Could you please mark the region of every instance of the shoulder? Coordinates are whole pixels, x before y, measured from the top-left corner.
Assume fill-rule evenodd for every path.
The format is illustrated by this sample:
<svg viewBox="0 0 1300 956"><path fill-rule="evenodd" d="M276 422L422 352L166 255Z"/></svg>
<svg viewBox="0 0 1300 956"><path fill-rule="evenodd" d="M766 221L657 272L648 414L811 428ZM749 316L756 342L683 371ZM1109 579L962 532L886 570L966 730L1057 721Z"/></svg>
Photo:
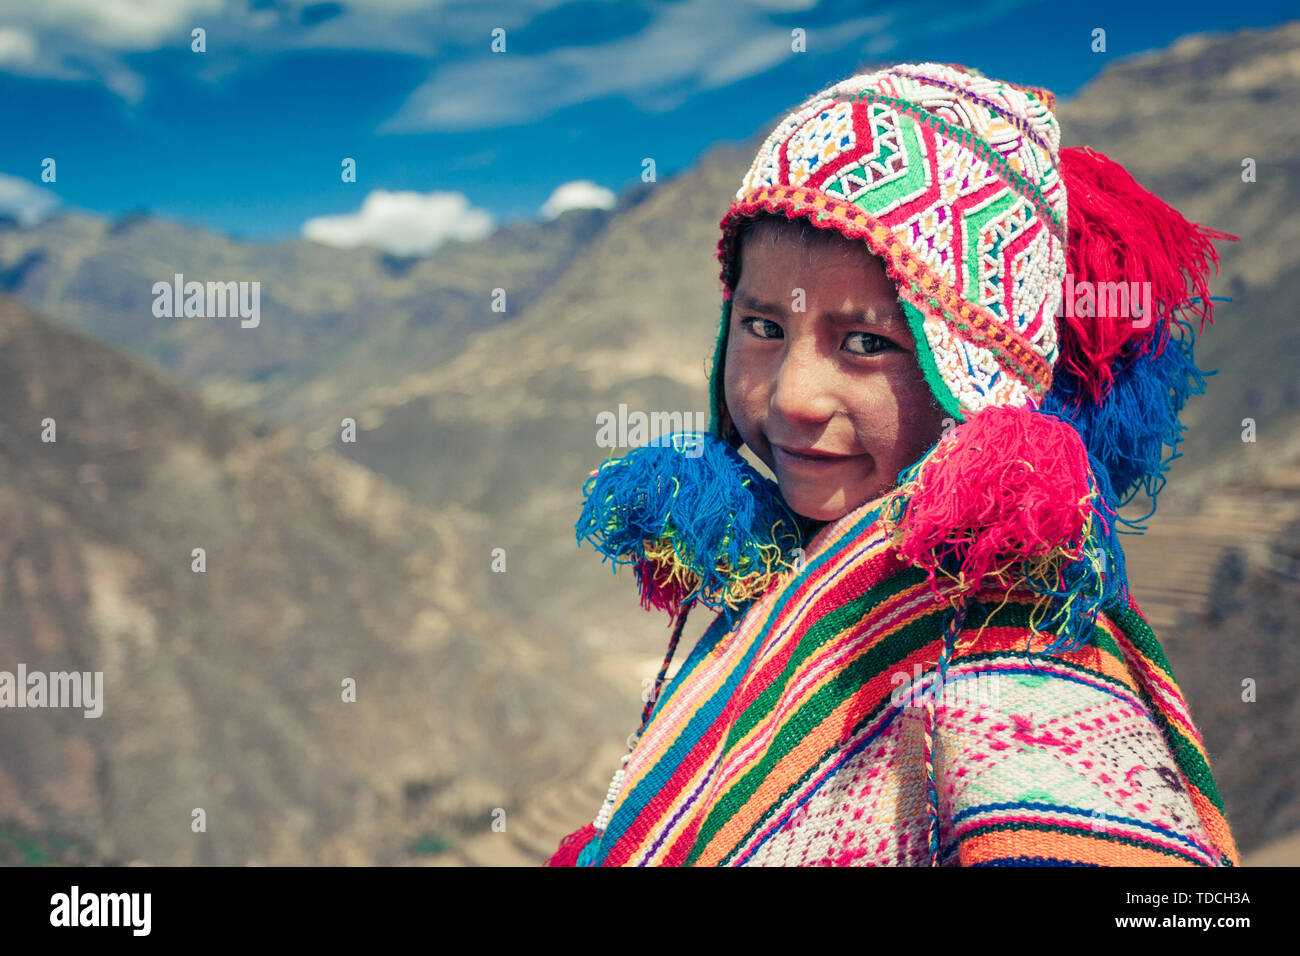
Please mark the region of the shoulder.
<svg viewBox="0 0 1300 956"><path fill-rule="evenodd" d="M1135 603L1099 612L1086 644L1071 652L1045 653L1049 635L1035 634L1030 622L1032 595L989 595L982 592L979 608L962 632L950 671L957 683L965 681L970 689L957 697L943 697L938 734L949 743L957 781L948 793L966 816L963 833L975 825L1000 826L1015 816L1019 828L1031 819L1058 856L1106 865L1237 865L1238 859L1203 744L1160 645Z"/></svg>

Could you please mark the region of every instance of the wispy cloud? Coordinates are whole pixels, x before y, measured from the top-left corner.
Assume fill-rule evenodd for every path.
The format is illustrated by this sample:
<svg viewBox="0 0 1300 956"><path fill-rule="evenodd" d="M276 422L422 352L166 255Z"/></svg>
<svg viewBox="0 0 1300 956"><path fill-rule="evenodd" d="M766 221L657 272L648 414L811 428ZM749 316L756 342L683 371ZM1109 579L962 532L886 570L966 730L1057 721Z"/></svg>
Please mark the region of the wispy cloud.
<svg viewBox="0 0 1300 956"><path fill-rule="evenodd" d="M449 239L470 240L484 237L492 231L494 219L486 210L472 207L467 197L458 192L438 191L425 194L409 191L374 190L367 195L360 210L354 213L316 217L305 222L301 231L304 238L327 245L348 248L367 245L400 255L427 255Z"/></svg>
<svg viewBox="0 0 1300 956"><path fill-rule="evenodd" d="M21 178L0 173L0 215L12 216L25 228L37 223L57 207L61 202L57 194Z"/></svg>
<svg viewBox="0 0 1300 956"><path fill-rule="evenodd" d="M12 27L0 27L0 65L9 64L16 66L24 65L34 61L36 54L36 42L33 36L29 31Z"/></svg>
<svg viewBox="0 0 1300 956"><path fill-rule="evenodd" d="M670 4L655 4L655 17L640 32L608 42L553 47L537 53L508 49L439 65L378 131L385 132L454 131L480 129L530 122L570 106L613 96L625 97L641 109L658 112L673 108L698 93L727 86L770 70L797 55L790 46L798 11L811 13L805 28L807 48L822 54L854 49L867 56L883 56L903 41L967 28L979 22L995 19L1033 0L1000 0L967 10L933 1L918 3L902 10L882 8L879 14L830 23L805 0L764 0L721 4L710 0L687 0Z"/></svg>
<svg viewBox="0 0 1300 956"><path fill-rule="evenodd" d="M793 26L806 28L809 50L822 54L849 49L880 57L905 40L963 29L997 18L1032 0L1001 0L968 8L931 0L837 21L825 2L814 0L634 0L646 25L634 33L610 37L542 27L559 8L583 8L565 0L521 0L503 5L470 0L274 0L253 6L252 0L35 0L0 12L0 70L56 79L96 80L132 104L146 93L147 51L188 51L195 26L207 30L207 49L194 74L211 83L277 55L302 50L384 51L427 59L433 68L379 132L409 132L481 129L532 121L569 106L612 97L625 97L639 108L656 112L671 109L696 94L736 83L789 61ZM491 34L499 26L507 31L507 53L490 52Z"/></svg>
<svg viewBox="0 0 1300 956"><path fill-rule="evenodd" d="M724 85L769 68L790 54L790 30L772 25L768 13L750 4L719 4L703 0L686 0L657 8L657 16L640 32L605 43L553 47L541 53L512 51L507 38L506 51L438 67L409 97L394 117L380 128L381 132L479 129L530 121L568 106L616 95L628 98L642 108L655 109L659 100L677 101L692 92Z"/></svg>

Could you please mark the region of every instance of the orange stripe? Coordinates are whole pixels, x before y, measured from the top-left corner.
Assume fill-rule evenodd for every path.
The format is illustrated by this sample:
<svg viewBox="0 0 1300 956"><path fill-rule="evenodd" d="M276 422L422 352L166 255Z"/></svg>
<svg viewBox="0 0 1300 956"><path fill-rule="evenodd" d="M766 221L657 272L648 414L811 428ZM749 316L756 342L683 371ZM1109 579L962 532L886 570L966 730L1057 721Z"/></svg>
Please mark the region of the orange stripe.
<svg viewBox="0 0 1300 956"><path fill-rule="evenodd" d="M1040 831L1012 829L979 834L961 842L959 850L960 865L966 866L995 859L1024 856L1060 859L1112 866L1195 866L1190 861L1153 850L1110 841L1102 838L1063 833L1044 833Z"/></svg>
<svg viewBox="0 0 1300 956"><path fill-rule="evenodd" d="M1187 786L1194 807L1210 835L1216 847L1229 858L1234 866L1240 866L1240 854L1226 819L1203 792L1188 780Z"/></svg>

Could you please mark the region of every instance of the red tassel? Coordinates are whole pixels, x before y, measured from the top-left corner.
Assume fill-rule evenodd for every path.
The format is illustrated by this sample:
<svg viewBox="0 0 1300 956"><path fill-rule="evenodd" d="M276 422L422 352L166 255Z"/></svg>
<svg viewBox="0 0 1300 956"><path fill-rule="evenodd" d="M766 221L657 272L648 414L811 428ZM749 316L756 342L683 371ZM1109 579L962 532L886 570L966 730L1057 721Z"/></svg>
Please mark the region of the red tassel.
<svg viewBox="0 0 1300 956"><path fill-rule="evenodd" d="M643 609L649 611L655 608L667 611L673 618L679 613L683 602L694 588L681 580L680 574L674 579L672 569L666 568L661 561L642 559L634 563L635 574L640 586L640 602Z"/></svg>
<svg viewBox="0 0 1300 956"><path fill-rule="evenodd" d="M577 861L583 849L596 837L598 832L593 823L589 822L578 830L564 837L555 853L544 862L543 866L552 867L571 867L576 866Z"/></svg>
<svg viewBox="0 0 1300 956"><path fill-rule="evenodd" d="M989 406L952 431L894 494L907 505L901 516L891 507L891 519L901 530L894 540L899 554L910 563L927 570L931 589L941 594L936 575L945 558L955 558L961 577L956 592L981 587L986 577L999 578L1024 559L1056 552L1079 554L1083 546L1086 521L1093 508L1087 454L1076 431L1066 423L1019 406Z"/></svg>
<svg viewBox="0 0 1300 956"><path fill-rule="evenodd" d="M1059 319L1060 362L1076 374L1095 403L1104 401L1114 378L1113 362L1125 355L1164 351L1176 311L1186 308L1202 322L1214 322L1207 279L1212 264L1218 273L1219 254L1210 240L1239 240L1236 236L1189 222L1178 211L1141 186L1121 164L1088 147L1069 147L1059 151L1059 168L1067 190L1068 232L1067 270L1075 283L1144 282L1150 282L1153 315L1139 323L1131 316L1075 316L1072 302L1064 303Z"/></svg>

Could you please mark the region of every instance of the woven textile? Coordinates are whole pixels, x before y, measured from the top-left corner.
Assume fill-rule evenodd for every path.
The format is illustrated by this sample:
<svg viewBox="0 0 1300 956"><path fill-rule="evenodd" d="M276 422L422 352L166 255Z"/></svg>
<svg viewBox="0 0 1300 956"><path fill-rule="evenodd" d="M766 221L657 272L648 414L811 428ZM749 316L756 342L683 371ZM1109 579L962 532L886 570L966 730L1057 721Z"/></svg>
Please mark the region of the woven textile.
<svg viewBox="0 0 1300 956"><path fill-rule="evenodd" d="M918 699L933 682L945 605L936 602L919 570L903 565L887 542L876 500L825 527L809 542L804 565L756 601L732 631L718 617L661 695L626 768L626 778L608 825L581 852L577 865L927 865L929 858L922 714ZM1068 654L1042 655L1046 634L1030 640L1029 615L1033 594L981 592L968 614L934 709L933 749L939 796L939 862L944 865L1116 865L1232 866L1240 863L1204 747L1159 644L1135 603L1100 615L1088 646Z"/></svg>

